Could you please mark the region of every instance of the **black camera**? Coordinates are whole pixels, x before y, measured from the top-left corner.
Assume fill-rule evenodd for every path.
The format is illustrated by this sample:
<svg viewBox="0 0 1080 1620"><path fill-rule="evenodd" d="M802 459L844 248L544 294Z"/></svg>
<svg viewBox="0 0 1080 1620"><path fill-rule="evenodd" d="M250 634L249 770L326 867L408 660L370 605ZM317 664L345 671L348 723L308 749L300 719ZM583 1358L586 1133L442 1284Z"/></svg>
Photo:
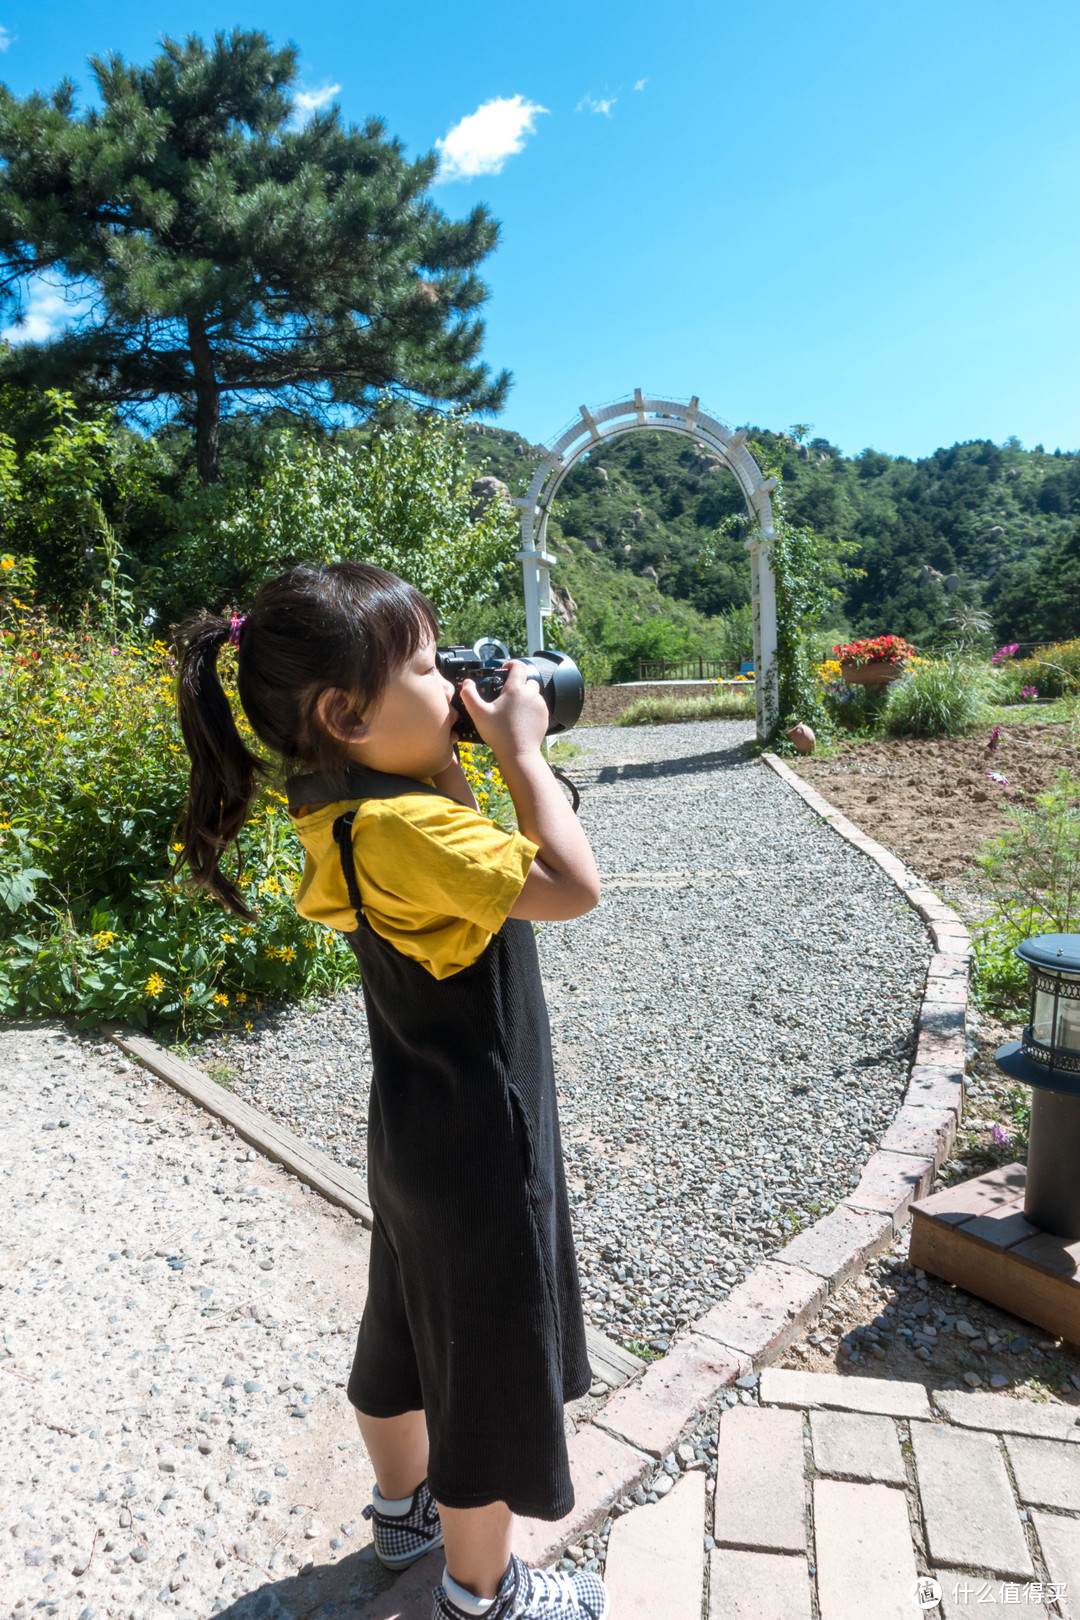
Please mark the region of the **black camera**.
<svg viewBox="0 0 1080 1620"><path fill-rule="evenodd" d="M508 672L502 665L512 656L501 642L488 638L477 642L473 648L456 646L438 649L437 662L440 673L456 687L452 704L462 718L454 725L460 740L474 742L481 740L459 696L465 679L472 678L484 701L492 702L504 688ZM548 706L549 714L548 737L565 732L574 726L581 715L585 693L583 677L576 664L566 653L544 649L518 661L525 665L527 678L537 682Z"/></svg>

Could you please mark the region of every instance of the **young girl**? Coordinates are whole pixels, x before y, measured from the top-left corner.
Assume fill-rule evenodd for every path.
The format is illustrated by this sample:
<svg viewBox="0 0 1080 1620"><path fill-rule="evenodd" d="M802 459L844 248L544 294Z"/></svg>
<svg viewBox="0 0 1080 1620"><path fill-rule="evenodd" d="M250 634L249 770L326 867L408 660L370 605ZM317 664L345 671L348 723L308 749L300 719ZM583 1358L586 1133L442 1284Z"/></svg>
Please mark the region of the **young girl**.
<svg viewBox="0 0 1080 1620"><path fill-rule="evenodd" d="M538 687L513 663L503 692L489 705L467 681L461 697L482 738L492 748L515 805L520 831L509 835L481 814L455 755L453 688L436 666L437 623L427 599L390 573L360 563L298 568L263 585L245 619L204 617L187 627L178 710L192 764L184 855L194 878L242 916L250 915L221 858L241 829L264 763L246 749L215 669L224 643L236 645L238 694L253 731L269 749L308 772L289 780L290 809L307 858L297 902L301 915L345 932L360 962L373 1061L367 1154L373 1224L367 1296L348 1391L378 1481L372 1506L376 1553L396 1569L445 1544L446 1570L434 1597L434 1620L604 1620L608 1595L596 1575L531 1572L510 1550L514 1513L556 1521L572 1507L562 1405L586 1392L590 1379L560 1145L550 1039L532 923L578 917L597 904L600 883L588 841L540 752L549 714Z"/></svg>

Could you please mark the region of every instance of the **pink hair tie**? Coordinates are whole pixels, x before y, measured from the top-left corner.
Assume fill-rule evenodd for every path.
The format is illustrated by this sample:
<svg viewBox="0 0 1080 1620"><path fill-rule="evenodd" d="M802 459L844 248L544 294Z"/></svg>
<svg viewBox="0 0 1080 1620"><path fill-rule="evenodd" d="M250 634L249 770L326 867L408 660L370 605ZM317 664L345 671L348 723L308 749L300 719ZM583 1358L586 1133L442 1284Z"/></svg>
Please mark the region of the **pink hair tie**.
<svg viewBox="0 0 1080 1620"><path fill-rule="evenodd" d="M241 631L246 621L247 615L232 613L230 620L228 635L231 643L235 646L239 647Z"/></svg>

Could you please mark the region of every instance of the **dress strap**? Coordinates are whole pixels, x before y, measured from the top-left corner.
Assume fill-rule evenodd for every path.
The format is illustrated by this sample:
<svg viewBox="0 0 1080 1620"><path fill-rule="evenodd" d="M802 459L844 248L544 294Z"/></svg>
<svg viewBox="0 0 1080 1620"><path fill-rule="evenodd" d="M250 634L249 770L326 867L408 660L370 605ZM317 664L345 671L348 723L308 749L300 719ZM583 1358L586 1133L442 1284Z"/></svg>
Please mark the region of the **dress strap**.
<svg viewBox="0 0 1080 1620"><path fill-rule="evenodd" d="M356 875L352 835L352 828L356 813L355 808L344 813L335 820L332 830L334 839L339 851L342 869L350 903L355 910L358 930L361 925L363 917L363 903Z"/></svg>

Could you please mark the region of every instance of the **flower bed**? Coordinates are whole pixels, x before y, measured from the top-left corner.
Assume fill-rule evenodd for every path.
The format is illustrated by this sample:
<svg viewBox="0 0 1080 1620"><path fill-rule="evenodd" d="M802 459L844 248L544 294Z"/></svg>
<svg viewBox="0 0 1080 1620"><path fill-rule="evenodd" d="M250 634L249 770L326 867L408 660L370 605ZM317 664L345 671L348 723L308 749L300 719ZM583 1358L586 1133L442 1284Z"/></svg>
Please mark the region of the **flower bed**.
<svg viewBox="0 0 1080 1620"><path fill-rule="evenodd" d="M259 915L248 925L173 877L177 828L186 795L187 763L175 719L175 673L164 643L110 645L97 636L60 630L41 615L14 617L0 640L0 704L12 720L3 738L3 795L0 804L0 1014L61 1013L86 1019L117 1018L142 1026L161 1018L187 1028L245 1018L265 996L303 997L356 977L352 953L338 937L299 918L292 898L303 867L303 853L288 823L281 794L267 786L241 836L241 886Z"/></svg>
<svg viewBox="0 0 1080 1620"><path fill-rule="evenodd" d="M916 655L916 649L902 637L888 635L874 638L867 638L848 644L840 644L833 647L834 658L843 666L859 667L876 664L903 664Z"/></svg>

